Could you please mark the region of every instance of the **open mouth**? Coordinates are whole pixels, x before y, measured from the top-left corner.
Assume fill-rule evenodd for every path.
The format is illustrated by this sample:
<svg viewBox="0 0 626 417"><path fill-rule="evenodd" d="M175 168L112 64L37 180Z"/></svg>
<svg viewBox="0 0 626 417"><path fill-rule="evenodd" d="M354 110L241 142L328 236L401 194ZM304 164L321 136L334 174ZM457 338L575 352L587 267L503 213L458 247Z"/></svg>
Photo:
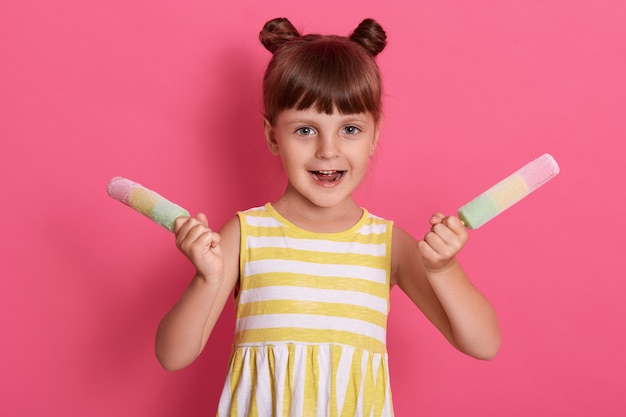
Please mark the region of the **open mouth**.
<svg viewBox="0 0 626 417"><path fill-rule="evenodd" d="M335 182L340 180L346 171L328 171L310 171L313 176L317 181L326 182Z"/></svg>

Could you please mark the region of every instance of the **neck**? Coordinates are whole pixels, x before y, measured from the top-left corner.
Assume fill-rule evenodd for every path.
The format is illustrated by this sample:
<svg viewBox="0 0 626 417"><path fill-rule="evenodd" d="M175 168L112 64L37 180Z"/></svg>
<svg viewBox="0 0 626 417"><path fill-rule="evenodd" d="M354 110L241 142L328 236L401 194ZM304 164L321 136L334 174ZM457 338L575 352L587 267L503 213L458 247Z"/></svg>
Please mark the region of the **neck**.
<svg viewBox="0 0 626 417"><path fill-rule="evenodd" d="M312 202L305 199L299 198L291 193L288 186L287 191L276 201L272 203L273 207L279 214L292 223L300 228L314 232L323 233L327 233L340 232L348 229L358 222L361 218L363 213L362 209L357 205L351 197L339 204L327 207L317 205Z"/></svg>

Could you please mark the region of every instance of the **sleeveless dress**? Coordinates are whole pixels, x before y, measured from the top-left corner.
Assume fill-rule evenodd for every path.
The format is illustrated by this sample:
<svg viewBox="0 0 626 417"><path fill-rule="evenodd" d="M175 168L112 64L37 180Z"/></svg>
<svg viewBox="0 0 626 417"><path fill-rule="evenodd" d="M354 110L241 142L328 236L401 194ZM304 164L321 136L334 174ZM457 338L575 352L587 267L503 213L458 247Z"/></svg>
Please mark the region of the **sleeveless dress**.
<svg viewBox="0 0 626 417"><path fill-rule="evenodd" d="M386 333L390 289L389 284L392 223L365 211L357 224L345 231L337 233L313 233L299 228L285 219L269 204L238 213L241 229L240 282L235 296L236 318L235 337L227 376L218 407L218 417L236 416L329 417L388 417L393 416L386 345Z"/></svg>

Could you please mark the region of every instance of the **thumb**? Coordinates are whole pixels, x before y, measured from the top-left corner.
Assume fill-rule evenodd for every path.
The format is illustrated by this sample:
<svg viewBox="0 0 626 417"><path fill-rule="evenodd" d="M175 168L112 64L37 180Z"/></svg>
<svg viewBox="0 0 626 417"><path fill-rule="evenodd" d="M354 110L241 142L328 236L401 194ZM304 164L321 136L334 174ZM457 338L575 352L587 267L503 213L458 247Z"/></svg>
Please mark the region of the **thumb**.
<svg viewBox="0 0 626 417"><path fill-rule="evenodd" d="M198 213L196 217L198 220L207 226L208 226L208 219L204 213Z"/></svg>

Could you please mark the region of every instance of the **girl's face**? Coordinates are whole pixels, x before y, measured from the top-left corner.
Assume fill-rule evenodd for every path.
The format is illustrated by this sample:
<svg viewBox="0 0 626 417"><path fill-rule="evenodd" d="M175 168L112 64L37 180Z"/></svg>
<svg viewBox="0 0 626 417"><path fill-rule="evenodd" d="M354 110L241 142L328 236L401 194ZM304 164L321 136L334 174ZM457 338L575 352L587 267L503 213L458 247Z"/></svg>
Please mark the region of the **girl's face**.
<svg viewBox="0 0 626 417"><path fill-rule="evenodd" d="M280 112L273 127L265 120L265 133L271 152L281 157L282 163L289 182L288 193L320 207L335 207L347 202L352 203L352 193L363 179L368 169L370 158L374 151L378 140L379 127L370 113L342 115L336 111L332 114L319 113L314 109L301 110L290 109Z"/></svg>

